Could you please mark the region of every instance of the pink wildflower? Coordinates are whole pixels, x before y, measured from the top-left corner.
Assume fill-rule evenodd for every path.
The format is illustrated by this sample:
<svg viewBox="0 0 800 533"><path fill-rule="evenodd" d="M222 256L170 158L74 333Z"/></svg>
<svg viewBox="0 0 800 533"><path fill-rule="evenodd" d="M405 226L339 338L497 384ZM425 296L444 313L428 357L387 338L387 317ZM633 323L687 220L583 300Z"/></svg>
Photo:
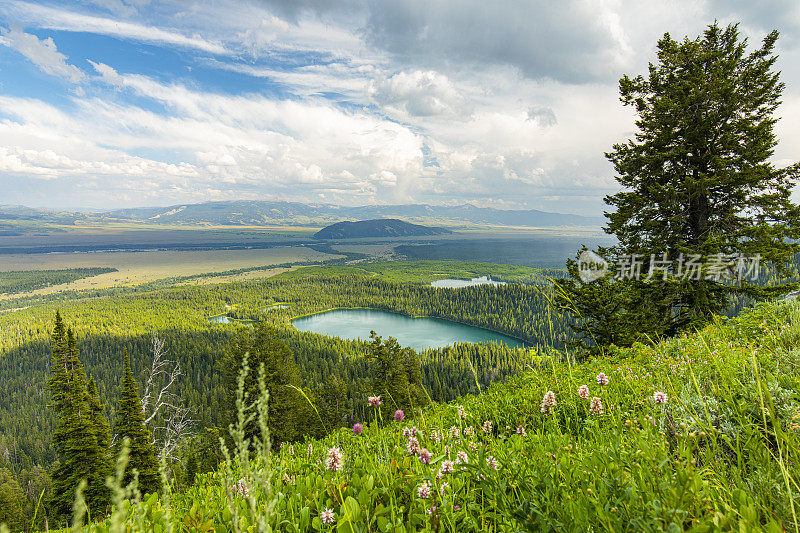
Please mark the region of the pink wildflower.
<svg viewBox="0 0 800 533"><path fill-rule="evenodd" d="M442 462L440 469L440 473L445 474L449 474L453 472L454 468L454 464L451 460L446 460Z"/></svg>
<svg viewBox="0 0 800 533"><path fill-rule="evenodd" d="M580 386L577 390L577 395L578 393L579 397L585 400L589 398L589 394L590 394L588 386L584 384Z"/></svg>
<svg viewBox="0 0 800 533"><path fill-rule="evenodd" d="M666 404L668 401L668 397L666 393L660 391L656 391L654 395L654 399L655 403L660 404Z"/></svg>
<svg viewBox="0 0 800 533"><path fill-rule="evenodd" d="M546 414L551 413L553 409L557 404L554 392L551 390L545 393L542 400L540 409L541 413Z"/></svg>
<svg viewBox="0 0 800 533"><path fill-rule="evenodd" d="M402 410L398 409L395 413L394 416L394 420L397 422L399 422L403 420L404 418L404 413Z"/></svg>
<svg viewBox="0 0 800 533"><path fill-rule="evenodd" d="M591 399L590 406L590 410L593 414L598 415L602 415L604 412L604 408L602 402L600 398L595 396Z"/></svg>
<svg viewBox="0 0 800 533"><path fill-rule="evenodd" d="M487 420L483 424L481 428L483 432L488 434L492 432L493 425L491 421Z"/></svg>
<svg viewBox="0 0 800 533"><path fill-rule="evenodd" d="M486 457L487 465L494 469L495 471L498 470L498 463L496 459L492 456L491 455L487 455Z"/></svg>
<svg viewBox="0 0 800 533"><path fill-rule="evenodd" d="M234 493L238 494L245 497L249 496L249 486L244 478L240 478L237 483L233 489Z"/></svg>
<svg viewBox="0 0 800 533"><path fill-rule="evenodd" d="M426 499L430 497L431 493L431 487L430 483L426 481L419 487L417 491L419 498Z"/></svg>
<svg viewBox="0 0 800 533"><path fill-rule="evenodd" d="M335 514L330 508L326 508L320 515L322 523L327 525L335 523Z"/></svg>
<svg viewBox="0 0 800 533"><path fill-rule="evenodd" d="M422 448L419 453L419 457L421 462L424 464L429 464L431 461L432 456L430 452L426 448Z"/></svg>
<svg viewBox="0 0 800 533"><path fill-rule="evenodd" d="M381 401L380 396L372 396L368 397L368 406L371 407L377 407L381 405Z"/></svg>
<svg viewBox="0 0 800 533"><path fill-rule="evenodd" d="M418 455L420 452L420 446L418 441L415 437L410 437L406 448L409 455Z"/></svg>
<svg viewBox="0 0 800 533"><path fill-rule="evenodd" d="M354 435L359 435L362 433L363 429L362 425L360 423L356 423L353 427L353 431Z"/></svg>
<svg viewBox="0 0 800 533"><path fill-rule="evenodd" d="M604 373L602 372L598 374L596 378L597 382L598 385L603 386L607 385L609 381L609 380L608 376Z"/></svg>
<svg viewBox="0 0 800 533"><path fill-rule="evenodd" d="M326 465L327 469L332 471L336 471L340 470L343 466L343 454L341 450L337 447L333 447L328 450L327 454Z"/></svg>

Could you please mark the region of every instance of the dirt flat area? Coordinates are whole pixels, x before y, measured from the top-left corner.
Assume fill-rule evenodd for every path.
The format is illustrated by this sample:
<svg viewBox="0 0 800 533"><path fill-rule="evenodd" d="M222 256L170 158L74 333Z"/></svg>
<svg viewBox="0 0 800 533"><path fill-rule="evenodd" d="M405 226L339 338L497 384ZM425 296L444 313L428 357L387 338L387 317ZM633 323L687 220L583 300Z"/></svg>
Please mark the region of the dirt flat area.
<svg viewBox="0 0 800 533"><path fill-rule="evenodd" d="M32 254L0 254L0 271L39 270L96 267L112 267L119 271L81 279L70 283L43 288L26 294L46 294L67 290L95 289L138 284L165 278L205 274L232 270L302 261L323 261L341 256L323 253L300 246L284 246L265 249L237 250L185 251L68 253ZM272 276L285 269L266 268L262 270L228 276L210 277L204 283L212 283L237 280Z"/></svg>

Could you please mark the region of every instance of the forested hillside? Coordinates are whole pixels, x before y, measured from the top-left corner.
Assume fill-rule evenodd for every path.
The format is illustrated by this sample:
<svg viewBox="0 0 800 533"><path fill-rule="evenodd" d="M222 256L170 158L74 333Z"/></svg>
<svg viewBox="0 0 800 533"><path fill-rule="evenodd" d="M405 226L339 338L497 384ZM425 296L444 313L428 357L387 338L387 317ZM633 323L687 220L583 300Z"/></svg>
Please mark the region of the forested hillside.
<svg viewBox="0 0 800 533"><path fill-rule="evenodd" d="M798 365L796 348L800 340L800 306L786 303L767 305L728 323L719 322L695 334L646 347L640 344L582 364L547 357L536 370L452 404L437 404L412 421L378 419L373 407L354 429L342 429L324 438L269 451L266 445L258 456L243 453L247 445L239 441L238 453L212 473L198 476L193 487L129 502L118 482L115 510L109 519L91 525L87 530L102 532L128 527L135 531L177 527L204 531L261 528L277 531L371 530L512 531L604 529L611 530L789 530L795 527L794 481L800 473L793 458L800 452L797 436L799 382L796 373L785 371Z"/></svg>
<svg viewBox="0 0 800 533"><path fill-rule="evenodd" d="M453 233L445 228L432 227L409 223L398 219L377 219L375 220L351 221L343 221L327 226L313 235L317 239L340 239L374 237L395 237L440 235Z"/></svg>
<svg viewBox="0 0 800 533"><path fill-rule="evenodd" d="M290 326L288 318L338 307L371 307L413 316L433 316L485 327L525 339L534 346L556 343L566 334L566 323L550 313L540 288L522 285L483 286L454 290L387 281L370 270L341 267L324 276L322 268L261 281L214 286L180 287L99 299L73 300L36 306L0 316L0 327L6 334L0 337L0 379L5 385L0 393L0 444L13 452L16 466L49 465L55 458L49 443L53 420L45 408L48 396L45 387L49 356L49 335L56 308L76 331L78 351L88 374L96 379L100 398L109 406L117 395L124 351L130 353L133 372L141 384L145 381L153 357L152 334L158 334L170 359L178 361L183 371L172 392L191 410L199 429L223 425L221 414L224 393L218 364L235 326L209 322L208 317L222 314L239 319L264 320L278 325L280 338L291 349L302 373L303 385L311 396L322 394L328 377L336 377L343 385L343 417L338 423L346 424L364 414L363 393L365 343L301 332ZM426 388L435 400L448 400L514 374L536 361L536 351L513 350L500 346L474 346L465 345L421 353ZM377 265L371 268L396 277L408 269ZM530 270L518 269L517 275L530 276ZM283 302L282 308L269 308L275 302Z"/></svg>

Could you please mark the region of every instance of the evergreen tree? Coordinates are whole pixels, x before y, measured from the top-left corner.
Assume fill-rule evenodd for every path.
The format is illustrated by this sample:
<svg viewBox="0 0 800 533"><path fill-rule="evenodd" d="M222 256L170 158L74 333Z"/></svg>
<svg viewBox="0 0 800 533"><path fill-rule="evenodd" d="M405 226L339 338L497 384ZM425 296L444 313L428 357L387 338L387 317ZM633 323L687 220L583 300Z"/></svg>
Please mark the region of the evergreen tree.
<svg viewBox="0 0 800 533"><path fill-rule="evenodd" d="M53 486L52 505L54 513L65 518L71 513L77 487L82 480L87 480L86 501L91 511L96 512L106 507L108 502L104 483L107 472L105 453L98 445L96 428L92 419L85 372L78 356L75 335L71 329L66 329L61 316L57 312L52 341L52 357L49 384L51 395L51 407L57 416L57 425L52 438L59 460L52 473Z"/></svg>
<svg viewBox="0 0 800 533"><path fill-rule="evenodd" d="M345 383L337 376L333 375L328 375L321 385L314 390L314 401L321 418L323 427L320 429L319 436L323 435L325 431L333 431L343 426L349 410L346 403L347 399L347 388Z"/></svg>
<svg viewBox="0 0 800 533"><path fill-rule="evenodd" d="M187 487L194 485L198 467L197 462L196 453L190 451L186 464L185 479Z"/></svg>
<svg viewBox="0 0 800 533"><path fill-rule="evenodd" d="M90 420L95 433L97 448L100 453L98 461L98 480L104 480L112 471L112 456L110 427L105 415L105 411L98 394L95 380L92 375L87 386L87 397ZM98 501L107 502L110 495L105 484L96 483L87 492L86 497L92 501Z"/></svg>
<svg viewBox="0 0 800 533"><path fill-rule="evenodd" d="M26 511L29 506L28 501L23 490L11 471L3 466L0 470L0 524L4 524L12 531L22 531L26 529L28 518Z"/></svg>
<svg viewBox="0 0 800 533"><path fill-rule="evenodd" d="M657 64L650 64L648 76L624 77L620 79L620 101L636 110L638 131L634 139L616 146L606 156L614 165L622 191L604 199L614 210L608 213L607 232L618 238L618 246L600 252L608 256L640 258L643 262L641 278L577 282L574 262L569 263L572 279L558 282L560 305L570 310L585 308L584 334L603 343L631 344L635 331L652 338L702 326L727 308L732 295L766 298L791 290L796 284L780 283L767 287L755 283L744 269L754 266L755 255L785 276L789 260L800 250L800 209L789 198L800 173L800 164L778 169L770 161L776 142L774 117L784 86L773 67L777 57L773 52L779 34L774 30L765 38L761 47L750 53L735 24L722 28L715 23L707 28L702 37L675 42L667 33L658 43ZM660 268L649 281L644 279L652 266ZM688 266L699 261L702 266L699 274ZM618 309L623 313L617 320L608 314ZM604 309L591 309L593 303L604 302Z"/></svg>
<svg viewBox="0 0 800 533"><path fill-rule="evenodd" d="M129 438L129 460L123 481L127 486L133 479L133 470L138 471L138 489L143 494L157 492L160 488L159 474L155 451L153 446L151 433L144 423L144 416L136 382L131 369L129 356L126 349L124 357L124 371L121 383L115 422L116 446L118 452L125 438Z"/></svg>
<svg viewBox="0 0 800 533"><path fill-rule="evenodd" d="M318 423L312 417L312 409L301 393L296 389L302 386L300 372L292 352L280 339L274 327L262 321L249 328L240 329L231 339L223 359L223 367L228 388L228 421L235 424L237 414L235 403L238 377L242 365L244 353L248 353L248 363L249 371L245 381L245 390L251 407L260 395L258 380L260 366L264 366L266 388L269 392L268 409L268 426L273 444L296 440L311 432ZM246 430L246 438L260 438L258 423L254 419Z"/></svg>
<svg viewBox="0 0 800 533"><path fill-rule="evenodd" d="M372 373L372 385L370 395L381 396L382 419L386 420L392 417L397 409L402 409L407 416L413 416L414 410L426 406L429 400L422 386L421 363L419 357L413 349L401 347L395 338L390 337L385 341L372 330L371 337L370 350L366 357Z"/></svg>

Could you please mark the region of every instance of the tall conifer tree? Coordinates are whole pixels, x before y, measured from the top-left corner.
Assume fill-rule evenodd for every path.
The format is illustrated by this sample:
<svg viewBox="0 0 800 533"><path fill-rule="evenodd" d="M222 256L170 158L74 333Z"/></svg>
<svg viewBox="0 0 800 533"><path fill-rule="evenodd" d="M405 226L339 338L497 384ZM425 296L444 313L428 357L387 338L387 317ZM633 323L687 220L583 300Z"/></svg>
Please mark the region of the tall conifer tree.
<svg viewBox="0 0 800 533"><path fill-rule="evenodd" d="M144 423L144 416L136 382L131 369L129 357L126 349L124 359L124 372L121 385L116 416L115 429L117 440L117 450L120 450L122 442L126 437L130 440L129 445L129 460L123 482L127 485L133 480L133 470L138 471L138 488L143 494L156 492L160 489L159 474L155 451L153 446L151 433Z"/></svg>
<svg viewBox="0 0 800 533"><path fill-rule="evenodd" d="M65 518L71 513L76 489L82 480L87 480L85 499L91 511L96 512L106 507L108 502L105 486L105 477L108 471L104 452L98 445L97 431L92 416L85 372L78 355L75 336L72 330L66 327L61 316L57 312L52 341L52 355L49 384L51 395L51 407L57 415L57 423L53 438L53 443L59 459L52 472L53 488L52 504L55 513Z"/></svg>
<svg viewBox="0 0 800 533"><path fill-rule="evenodd" d="M231 422L235 422L237 414L235 403L238 376L242 366L244 353L248 353L249 372L245 381L245 391L248 395L248 403L253 404L260 396L258 381L259 369L264 366L266 387L269 393L268 408L268 427L274 444L298 439L308 432L314 423L310 406L295 387L302 387L302 382L293 352L280 340L274 327L263 321L256 324L253 328L241 329L231 340L227 348L223 365L228 386L228 417ZM247 438L256 439L261 436L257 421L252 421L246 429Z"/></svg>
<svg viewBox="0 0 800 533"><path fill-rule="evenodd" d="M385 341L372 330L371 334L370 351L366 355L366 360L371 367L372 375L372 388L368 393L381 396L381 403L382 417L386 420L394 415L396 409L402 409L407 416L413 416L414 410L425 406L428 402L428 397L423 388L422 381L421 362L418 355L412 348L400 346L396 339L390 337Z"/></svg>
<svg viewBox="0 0 800 533"><path fill-rule="evenodd" d="M771 161L777 141L774 130L784 85L775 69L777 30L766 35L761 46L749 52L747 38L741 38L736 24L724 28L714 23L697 39L673 40L668 33L657 43L657 63L650 65L647 76L621 77L619 84L621 101L635 110L637 131L633 139L616 145L606 156L614 166L622 191L604 198L610 208L606 231L618 238L618 246L601 252L620 258L616 267L628 272L612 283L609 276L581 284L576 261L567 262L572 279L557 280L560 305L584 319L577 331L598 343L630 344L638 338L657 338L702 326L727 309L732 294L758 298L773 297L797 287L797 283L778 283L767 287L753 279L754 256L773 267L779 276L790 277L789 262L800 249L800 207L791 200L792 191L800 177L800 163L780 168ZM641 276L634 275L635 265L636 258L642 259Z"/></svg>
<svg viewBox="0 0 800 533"><path fill-rule="evenodd" d="M87 399L91 424L94 430L99 454L97 474L98 481L87 493L87 498L93 501L108 502L109 492L103 481L112 472L112 459L110 426L105 416L104 407L99 398L95 380L91 377L87 386Z"/></svg>

